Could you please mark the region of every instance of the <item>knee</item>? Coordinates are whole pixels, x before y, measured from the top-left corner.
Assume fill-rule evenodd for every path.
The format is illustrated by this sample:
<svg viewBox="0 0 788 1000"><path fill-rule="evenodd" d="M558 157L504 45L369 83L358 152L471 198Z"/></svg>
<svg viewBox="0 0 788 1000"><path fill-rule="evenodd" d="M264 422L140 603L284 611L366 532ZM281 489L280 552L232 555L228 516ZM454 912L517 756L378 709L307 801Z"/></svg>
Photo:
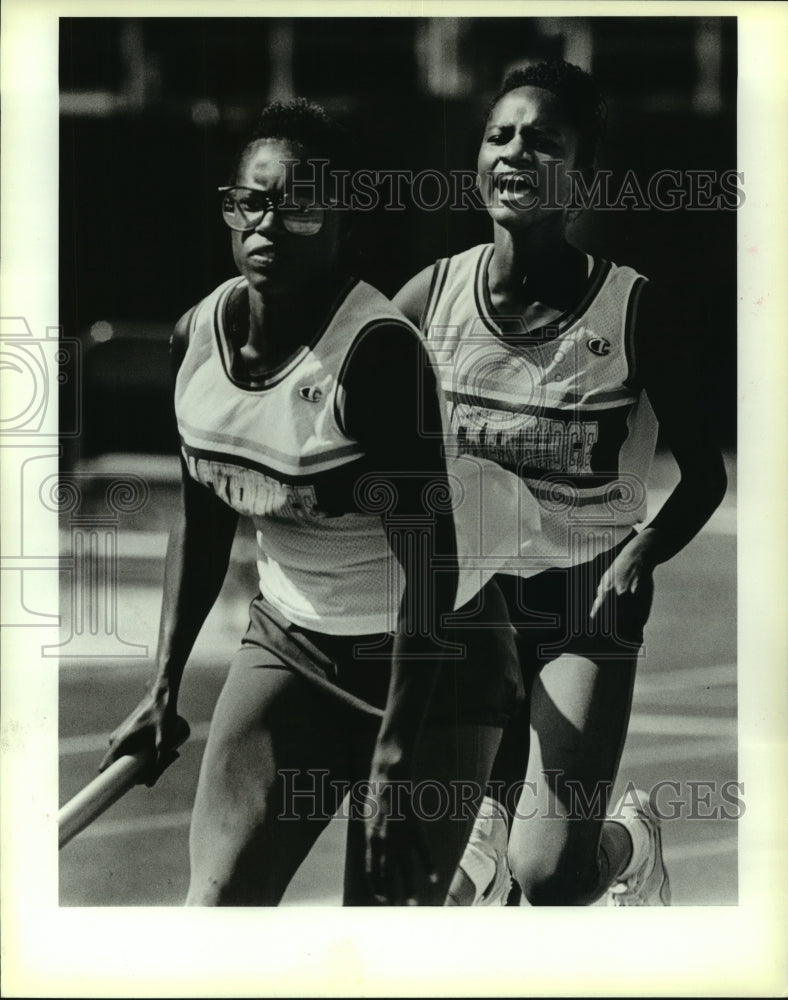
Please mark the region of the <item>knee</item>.
<svg viewBox="0 0 788 1000"><path fill-rule="evenodd" d="M595 871L589 872L587 866L581 864L572 856L565 855L552 858L530 858L519 861L509 858L513 877L520 887L522 894L531 906L579 906L586 905L594 899L593 887L597 880Z"/></svg>

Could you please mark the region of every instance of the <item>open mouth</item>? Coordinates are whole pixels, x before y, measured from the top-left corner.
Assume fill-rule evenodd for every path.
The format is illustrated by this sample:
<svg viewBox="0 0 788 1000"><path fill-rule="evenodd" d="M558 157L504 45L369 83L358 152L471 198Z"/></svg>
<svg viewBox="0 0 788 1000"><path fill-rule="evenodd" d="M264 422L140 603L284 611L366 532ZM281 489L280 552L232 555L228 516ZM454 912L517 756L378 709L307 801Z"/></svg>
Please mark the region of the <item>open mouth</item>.
<svg viewBox="0 0 788 1000"><path fill-rule="evenodd" d="M494 182L495 189L503 194L520 195L529 193L535 190L537 186L537 178L536 171L530 170L525 171L508 172L495 175Z"/></svg>
<svg viewBox="0 0 788 1000"><path fill-rule="evenodd" d="M259 250L248 253L248 259L254 263L269 263L275 261L279 255L273 250Z"/></svg>

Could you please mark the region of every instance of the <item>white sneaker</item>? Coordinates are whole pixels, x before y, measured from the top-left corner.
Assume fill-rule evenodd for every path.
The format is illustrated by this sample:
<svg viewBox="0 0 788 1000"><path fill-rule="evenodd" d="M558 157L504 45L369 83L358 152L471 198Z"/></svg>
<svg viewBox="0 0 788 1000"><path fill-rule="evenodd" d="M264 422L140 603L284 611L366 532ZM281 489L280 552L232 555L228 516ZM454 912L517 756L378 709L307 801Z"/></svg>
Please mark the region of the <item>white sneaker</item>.
<svg viewBox="0 0 788 1000"><path fill-rule="evenodd" d="M494 800L485 796L482 801L459 867L474 885L475 895L470 905L479 906L505 906L511 887L511 875L507 858L508 839L509 835L507 817L502 807Z"/></svg>
<svg viewBox="0 0 788 1000"><path fill-rule="evenodd" d="M664 864L660 821L651 808L647 793L639 790L630 790L619 802L612 814L612 821L621 823L627 830L632 840L633 850L630 863L608 890L608 906L628 906L671 905L671 895L669 878Z"/></svg>

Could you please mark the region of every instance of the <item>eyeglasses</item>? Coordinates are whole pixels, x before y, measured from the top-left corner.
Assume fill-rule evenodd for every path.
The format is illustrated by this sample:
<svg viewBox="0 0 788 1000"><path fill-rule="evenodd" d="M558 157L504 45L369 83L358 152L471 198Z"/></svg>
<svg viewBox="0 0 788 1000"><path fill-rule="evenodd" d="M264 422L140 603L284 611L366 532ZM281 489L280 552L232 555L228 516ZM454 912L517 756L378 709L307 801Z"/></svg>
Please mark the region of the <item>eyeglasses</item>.
<svg viewBox="0 0 788 1000"><path fill-rule="evenodd" d="M274 211L287 232L296 235L309 236L317 234L323 225L326 210L321 207L300 205L296 203L286 204L275 200L265 192L256 189L239 186L221 187L217 190L223 195L221 207L224 221L233 231L244 232L255 229L261 222L267 212Z"/></svg>

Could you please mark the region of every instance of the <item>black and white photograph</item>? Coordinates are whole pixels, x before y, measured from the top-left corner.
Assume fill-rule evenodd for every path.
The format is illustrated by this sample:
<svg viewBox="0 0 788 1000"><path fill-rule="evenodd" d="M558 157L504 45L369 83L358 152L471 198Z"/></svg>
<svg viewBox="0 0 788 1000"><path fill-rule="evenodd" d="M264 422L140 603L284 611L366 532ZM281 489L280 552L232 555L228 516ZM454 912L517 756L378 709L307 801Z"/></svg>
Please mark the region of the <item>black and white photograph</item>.
<svg viewBox="0 0 788 1000"><path fill-rule="evenodd" d="M774 5L684 4L466 5L42 4L41 23L14 3L4 18L2 379L3 549L4 944L20 959L7 995L103 995L590 995L746 995L757 982L768 996L785 990L785 843L773 821L786 724L783 576L784 498L784 412L772 413L786 352L779 339L784 200L768 160L784 148L785 77L765 81L786 16ZM31 976L26 945L40 919L46 956ZM20 53L37 50L43 71L28 76ZM601 910L645 908L630 918Z"/></svg>

